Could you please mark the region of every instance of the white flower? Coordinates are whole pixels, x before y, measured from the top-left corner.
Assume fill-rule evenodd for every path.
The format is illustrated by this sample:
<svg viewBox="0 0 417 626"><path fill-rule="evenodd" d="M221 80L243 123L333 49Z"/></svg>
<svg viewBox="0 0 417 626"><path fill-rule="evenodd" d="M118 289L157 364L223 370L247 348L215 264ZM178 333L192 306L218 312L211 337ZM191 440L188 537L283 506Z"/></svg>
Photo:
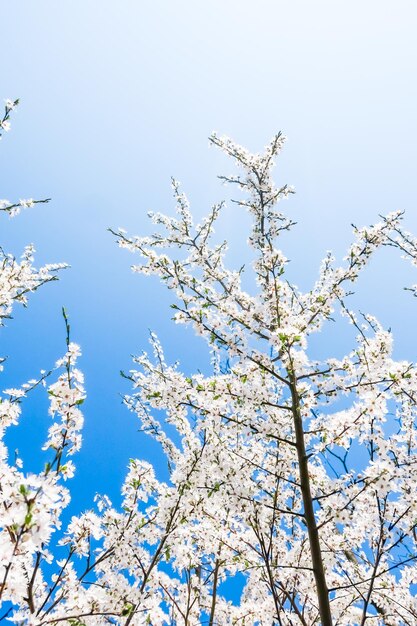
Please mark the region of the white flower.
<svg viewBox="0 0 417 626"><path fill-rule="evenodd" d="M19 201L19 205L23 208L29 208L33 206L34 204L34 200L31 198L27 199L20 199Z"/></svg>

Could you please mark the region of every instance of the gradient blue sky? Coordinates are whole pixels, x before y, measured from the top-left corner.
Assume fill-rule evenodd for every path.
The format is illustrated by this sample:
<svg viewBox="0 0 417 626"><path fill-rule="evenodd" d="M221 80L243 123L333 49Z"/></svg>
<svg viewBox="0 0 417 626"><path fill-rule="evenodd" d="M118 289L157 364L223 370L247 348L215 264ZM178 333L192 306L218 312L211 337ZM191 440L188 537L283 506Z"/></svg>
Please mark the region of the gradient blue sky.
<svg viewBox="0 0 417 626"><path fill-rule="evenodd" d="M121 404L119 394L129 389L118 370L130 368L130 355L146 348L149 327L158 333L171 361L180 358L187 370L207 366L204 346L186 330L170 325L170 295L155 281L130 275L131 256L117 248L106 228L122 226L136 234L148 232L147 210L171 211L170 175L180 179L199 217L212 202L229 197L229 190L218 183L216 174L233 172L233 165L206 144L213 128L258 151L278 129L290 138L276 170L277 180L294 185L298 193L285 205L299 224L282 245L291 262L291 276L301 287L308 288L324 252L331 247L341 257L350 240L350 223L373 223L379 213L405 208L407 227L417 233L416 188L417 112L417 10L415 1L260 0L162 1L124 0L16 1L2 5L0 96L22 100L1 146L1 198L52 197L53 202L26 211L14 221L2 216L1 245L18 255L26 243L35 243L38 263L66 261L73 267L32 297L28 310L16 310L15 320L2 331L2 353L10 356L2 386L16 386L52 364L65 349L61 305L65 305L71 319L73 340L82 345L88 397L83 451L75 459L78 469L71 512L89 506L96 491L117 495L129 456L140 456L162 463L154 445L137 433L138 424ZM415 360L417 342L415 334L416 302L400 288L417 280L411 269L385 250L365 273L358 297L362 310L377 314L395 332L397 356ZM45 399L40 393L27 407L21 427L10 441L22 450L30 468L40 461L37 452L48 424ZM245 222L235 207L229 206L219 236L233 239L231 263L242 265ZM333 333L321 349L325 353L340 348L344 338Z"/></svg>

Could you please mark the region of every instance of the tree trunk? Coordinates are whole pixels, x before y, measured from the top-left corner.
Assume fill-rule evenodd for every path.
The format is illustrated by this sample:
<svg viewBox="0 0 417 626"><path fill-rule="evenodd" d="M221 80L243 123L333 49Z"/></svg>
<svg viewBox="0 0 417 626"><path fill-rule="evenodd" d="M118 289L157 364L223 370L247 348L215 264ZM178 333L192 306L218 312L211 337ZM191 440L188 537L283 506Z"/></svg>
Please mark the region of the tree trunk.
<svg viewBox="0 0 417 626"><path fill-rule="evenodd" d="M291 389L293 418L299 467L299 476L303 501L305 521L307 525L309 542L312 564L315 578L317 595L322 626L332 626L332 620L328 589L321 551L320 542L314 510L311 492L308 462L305 446L303 423L300 408L300 401L296 385L296 379L293 372L289 372L290 388Z"/></svg>

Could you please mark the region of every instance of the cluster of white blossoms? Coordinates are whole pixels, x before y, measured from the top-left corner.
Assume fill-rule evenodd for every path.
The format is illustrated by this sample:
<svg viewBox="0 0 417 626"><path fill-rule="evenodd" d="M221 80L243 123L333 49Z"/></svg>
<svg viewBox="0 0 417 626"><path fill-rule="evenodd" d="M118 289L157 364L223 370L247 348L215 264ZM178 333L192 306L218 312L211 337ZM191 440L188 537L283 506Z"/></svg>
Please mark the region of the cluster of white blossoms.
<svg viewBox="0 0 417 626"><path fill-rule="evenodd" d="M394 360L392 336L370 314L359 320L347 303L353 284L378 248L392 245L414 261L417 257L417 242L401 228L401 213L393 213L369 228L354 228L355 239L340 267L330 254L322 262L316 283L304 294L286 280L287 258L277 246L277 237L294 225L275 205L293 191L286 186L275 188L270 171L285 139L279 133L261 154L251 154L225 137L212 136L211 141L235 160L242 174L222 179L238 186L244 197L237 204L251 213L253 222L249 237L257 288L250 293L242 287L242 271L229 270L225 264L226 243L217 243L213 231L224 204L215 205L201 223L195 226L189 205L176 180L173 184L177 216L150 215L157 232L147 237L131 237L121 228L116 233L120 245L143 258L133 270L160 278L175 296L174 321L191 327L206 340L213 360L211 373L182 374L178 364L168 364L156 335L151 334L151 353L134 358L134 368L125 375L133 386L124 403L139 417L142 429L159 442L166 456L169 479L161 482L150 463L131 458L121 493L121 507L98 495L95 507L72 518L67 528L55 533L69 494L62 482L75 471L69 456L79 450L82 424L83 378L75 366L80 350L68 340L68 352L55 366L64 370L49 387L52 421L45 448L53 457L41 474L25 475L19 459L13 464L3 443L1 500L3 508L0 553L3 576L0 593L6 604L2 617L17 625L117 626L210 626L417 625L417 432L416 428L417 370L414 363ZM309 335L323 330L328 319L353 324L358 336L348 355L316 362L309 348ZM38 381L32 381L28 388L7 390L0 405L2 430L17 423L23 398ZM59 546L52 549L52 536L59 537Z"/></svg>
<svg viewBox="0 0 417 626"><path fill-rule="evenodd" d="M22 208L30 208L36 204L49 202L49 199L39 200L34 200L32 197L27 199L21 199L17 202L13 203L8 200L4 199L0 200L0 210L8 213L10 217L14 217L20 213Z"/></svg>
<svg viewBox="0 0 417 626"><path fill-rule="evenodd" d="M9 318L14 304L16 302L26 305L28 294L34 291L44 284L57 279L57 272L66 267L66 264L48 264L38 269L33 266L34 256L34 250L33 246L27 246L18 261L12 254L5 253L0 247L0 326L5 318Z"/></svg>
<svg viewBox="0 0 417 626"><path fill-rule="evenodd" d="M8 132L11 126L10 123L10 114L15 108L19 104L19 100L13 101L9 99L5 99L5 108L3 116L0 116L0 139L2 135L2 131Z"/></svg>
<svg viewBox="0 0 417 626"><path fill-rule="evenodd" d="M70 342L66 356L59 360L52 371L42 373L39 379L30 381L19 389L6 389L0 399L0 506L2 512L0 518L0 595L4 605L21 606L23 597L29 608L47 593L47 585L42 578L42 562L50 563L54 558L48 549L52 534L61 528L60 518L63 510L69 502L69 491L61 482L73 476L74 466L67 457L80 448L83 418L79 408L85 398L82 373L75 367L79 348ZM43 449L49 451L48 460L40 473L25 472L22 459L10 457L4 438L9 427L17 425L21 411L21 406L28 394L39 385L45 386L48 378L61 369L63 373L59 375L57 381L49 385L50 411L53 423L49 428L46 442ZM15 615L15 621L22 622L18 610Z"/></svg>

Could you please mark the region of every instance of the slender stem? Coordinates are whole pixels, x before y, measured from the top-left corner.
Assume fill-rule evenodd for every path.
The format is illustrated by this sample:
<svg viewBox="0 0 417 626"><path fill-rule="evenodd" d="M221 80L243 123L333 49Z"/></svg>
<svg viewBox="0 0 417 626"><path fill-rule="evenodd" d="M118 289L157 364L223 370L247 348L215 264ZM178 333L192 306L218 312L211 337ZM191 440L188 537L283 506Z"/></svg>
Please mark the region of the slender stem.
<svg viewBox="0 0 417 626"><path fill-rule="evenodd" d="M216 560L214 571L213 585L212 598L211 608L209 620L209 626L214 626L214 621L216 605L217 595L218 578L220 563L219 559Z"/></svg>

